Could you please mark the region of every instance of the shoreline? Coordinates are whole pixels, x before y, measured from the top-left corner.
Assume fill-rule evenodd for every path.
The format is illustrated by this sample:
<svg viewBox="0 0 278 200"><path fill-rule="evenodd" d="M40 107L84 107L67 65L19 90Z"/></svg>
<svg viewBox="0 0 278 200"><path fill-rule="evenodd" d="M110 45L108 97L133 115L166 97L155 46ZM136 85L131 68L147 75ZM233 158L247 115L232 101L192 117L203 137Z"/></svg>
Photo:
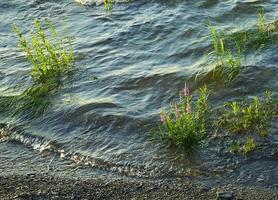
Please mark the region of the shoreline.
<svg viewBox="0 0 278 200"><path fill-rule="evenodd" d="M278 199L278 192L275 190L270 190L252 187L247 187L227 185L225 186L209 188L194 184L190 181L178 180L157 180L125 179L109 180L109 178L101 179L94 178L86 179L79 179L67 177L63 177L44 174L30 174L28 175L0 175L0 199L6 200L11 199L109 199L113 200L120 199L194 199L198 200L219 199L251 199L249 200L261 199L265 200L270 199ZM220 196L225 197L229 198L220 198Z"/></svg>

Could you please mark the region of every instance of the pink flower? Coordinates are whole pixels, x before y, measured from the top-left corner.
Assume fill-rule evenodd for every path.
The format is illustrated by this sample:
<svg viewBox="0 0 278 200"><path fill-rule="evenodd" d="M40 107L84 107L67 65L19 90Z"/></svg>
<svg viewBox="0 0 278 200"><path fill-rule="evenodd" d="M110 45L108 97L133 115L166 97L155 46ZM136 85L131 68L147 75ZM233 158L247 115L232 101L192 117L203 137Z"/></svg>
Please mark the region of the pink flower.
<svg viewBox="0 0 278 200"><path fill-rule="evenodd" d="M186 112L189 113L190 113L191 110L189 101L187 101Z"/></svg>
<svg viewBox="0 0 278 200"><path fill-rule="evenodd" d="M176 118L179 118L180 116L180 112L177 104L175 104L175 105Z"/></svg>
<svg viewBox="0 0 278 200"><path fill-rule="evenodd" d="M184 92L184 96L189 96L189 87L188 89L187 85L185 81L185 86L183 92Z"/></svg>

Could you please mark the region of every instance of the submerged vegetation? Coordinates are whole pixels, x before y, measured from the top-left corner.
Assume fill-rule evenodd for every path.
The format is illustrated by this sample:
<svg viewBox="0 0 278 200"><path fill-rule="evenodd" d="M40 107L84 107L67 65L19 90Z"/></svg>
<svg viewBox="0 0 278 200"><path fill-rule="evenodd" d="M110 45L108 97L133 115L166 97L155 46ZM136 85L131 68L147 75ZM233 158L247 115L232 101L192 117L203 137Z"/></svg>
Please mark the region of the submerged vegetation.
<svg viewBox="0 0 278 200"><path fill-rule="evenodd" d="M245 154L251 153L250 152L255 150L256 146L256 143L254 139L249 137L246 142L243 146L243 150Z"/></svg>
<svg viewBox="0 0 278 200"><path fill-rule="evenodd" d="M186 82L183 91L178 102L172 103L169 110L163 109L160 115L160 119L159 130L157 134L161 139L186 150L190 150L201 145L209 135L212 129L229 132L231 137L245 134L248 136L244 144L238 141L233 139L229 150L233 153L243 152L247 154L255 150L257 142L254 138L249 136L255 133L262 137L267 137L269 132L269 126L272 119L278 115L278 100L273 98L271 92L266 92L264 98L260 99L257 95L250 101L243 100L241 103L236 101L225 103L221 108L221 115L214 113L208 101L209 94L207 86L199 87L199 96L195 98L191 95ZM32 85L23 91L20 95L9 98L2 98L0 101L0 107L5 108L13 108L12 113L22 113L26 111L31 111L34 116L42 113L51 105L50 96L58 90L62 83L62 78L71 71L75 63L72 41L71 36L60 37L54 25L50 23L43 24L37 18L34 22L34 26L29 36L25 36L21 30L17 25L13 25L13 30L17 35L19 39L19 46L25 54L27 59L32 65L31 73L32 81ZM224 79L230 82L236 79L243 68L243 55L249 47L255 48L264 46L267 42L272 41L272 36L278 32L278 23L272 23L266 26L265 19L264 10L258 10L258 24L255 30L239 32L228 35L219 31L213 26L209 25L209 29L213 45L214 67L212 73L214 79ZM103 0L104 6L107 13L113 9L113 0Z"/></svg>
<svg viewBox="0 0 278 200"><path fill-rule="evenodd" d="M191 102L191 96L189 93L189 89L185 83L184 90L179 102L173 104L170 112L162 111L160 115L161 122L160 129L160 136L164 139L168 140L173 144L181 147L187 149L192 149L192 147L197 146L201 143L201 141L205 138L209 122L210 110L208 102L207 86L203 86L200 90L200 94L198 99L195 105Z"/></svg>
<svg viewBox="0 0 278 200"><path fill-rule="evenodd" d="M235 42L236 55L234 55L233 50L227 46L226 42L225 41L224 36L213 27L209 25L209 28L213 42L214 49L213 54L214 52L215 62L215 66L213 70L213 77L216 78L221 78L226 77L231 81L235 79L238 75L240 71L241 65L241 53L240 46Z"/></svg>
<svg viewBox="0 0 278 200"><path fill-rule="evenodd" d="M254 97L253 102L249 103L245 102L245 100L240 103L235 101L230 103L226 103L226 109L222 115L219 121L219 126L223 127L229 131L236 134L240 133L255 132L262 136L267 136L269 124L269 122L277 113L277 105L274 101L270 92L265 92L265 98L260 101L258 96Z"/></svg>
<svg viewBox="0 0 278 200"><path fill-rule="evenodd" d="M253 98L252 102L244 100L241 102L234 101L225 103L221 108L221 114L217 113L212 113L208 105L207 98L207 87L202 87L200 96L196 102L195 109L188 111L192 104L190 96L186 96L186 101L182 100L178 103L173 104L169 112L163 110L160 117L162 123L159 127L160 131L160 136L169 140L176 145L181 146L186 149L190 149L194 146L198 146L208 133L208 124L216 130L227 131L232 133L238 136L240 132L248 135L256 133L262 137L267 137L269 130L269 125L272 119L278 115L278 100L274 99L270 92L265 92L265 96L261 99L257 96ZM254 50L260 47L264 47L268 42L273 41L274 34L278 32L278 23L271 23L271 26L266 24L264 10L261 8L258 12L258 24L255 29L241 32L234 33L230 35L219 31L210 24L208 26L212 40L213 45L213 49L212 53L213 57L214 65L212 72L212 78L215 80L221 79L230 82L237 78L243 68L242 62L246 55L243 54L250 50ZM256 142L254 138L248 137L245 144L240 144L238 140L233 140L230 147L230 152L235 153L241 151L246 154L254 150L256 146ZM216 118L215 122L211 116Z"/></svg>
<svg viewBox="0 0 278 200"><path fill-rule="evenodd" d="M245 31L236 32L231 34L220 32L214 27L209 23L208 29L209 29L213 44L214 67L212 74L214 79L222 79L232 81L239 75L243 67L242 60L246 57L245 53L250 50L254 51L259 48L264 46L268 43L274 41L273 37L274 38L278 31L278 23L272 22L267 25L265 21L265 14L263 9L258 9L258 20L257 27L253 29Z"/></svg>
<svg viewBox="0 0 278 200"><path fill-rule="evenodd" d="M274 99L271 93L267 91L264 98L260 100L258 96L254 97L252 102L243 101L239 103L235 101L223 104L224 110L219 117L219 113L213 113L208 102L207 86L200 87L200 94L195 104L192 102L192 98L189 92L187 85L185 83L184 91L180 98L179 102L173 103L171 105L170 111L166 112L164 108L160 115L160 120L161 122L159 126L160 132L159 137L171 143L184 149L189 150L196 146L200 145L201 143L207 136L212 129L223 131L227 130L227 131L237 135L241 133L250 134L256 133L262 137L267 137L269 130L269 124L272 119L278 115L278 99ZM246 143L243 145L242 149L244 153L248 153L254 150L256 145L254 139L248 139ZM236 153L240 151L240 144L234 140L231 144L231 152Z"/></svg>
<svg viewBox="0 0 278 200"><path fill-rule="evenodd" d="M108 12L109 13L113 8L113 0L103 0L104 4L104 7L107 13Z"/></svg>
<svg viewBox="0 0 278 200"><path fill-rule="evenodd" d="M34 28L30 33L30 41L24 36L21 30L18 26L14 25L13 28L19 39L19 46L25 54L27 59L32 65L31 75L33 82L33 84L19 95L8 98L1 99L0 105L4 108L13 107L12 113L17 114L26 111L32 112L32 115L41 114L51 104L47 97L59 88L62 82L62 77L68 73L72 68L74 64L74 56L71 37L67 36L66 38L60 38L53 24L52 25L49 21L46 26L47 30L45 31L41 22L37 19L34 20ZM47 31L52 33L47 35Z"/></svg>
<svg viewBox="0 0 278 200"><path fill-rule="evenodd" d="M269 125L273 118L278 115L278 103L277 99L273 99L272 95L269 91L265 92L265 97L261 99L257 96L254 97L252 101L247 102L244 100L240 103L235 101L225 104L226 108L220 117L218 121L218 126L222 128L221 130L225 130L238 136L238 135L242 134L247 135L252 135L257 134L261 137L267 137L269 132ZM242 147L242 152L246 154L254 150L256 146L256 142L254 138L248 137L246 143ZM240 148L240 144L235 141L231 145L231 152L235 153L239 152Z"/></svg>

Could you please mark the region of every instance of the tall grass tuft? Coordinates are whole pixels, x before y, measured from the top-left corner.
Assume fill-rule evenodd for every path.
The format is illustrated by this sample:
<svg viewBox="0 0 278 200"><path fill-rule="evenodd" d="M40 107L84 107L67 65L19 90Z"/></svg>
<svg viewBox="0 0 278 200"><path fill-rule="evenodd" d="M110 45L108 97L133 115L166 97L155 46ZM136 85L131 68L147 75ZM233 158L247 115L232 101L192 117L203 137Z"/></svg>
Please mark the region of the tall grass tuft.
<svg viewBox="0 0 278 200"><path fill-rule="evenodd" d="M216 78L221 78L226 77L231 81L235 79L238 75L240 71L241 65L241 50L239 45L236 41L235 43L235 47L233 48L229 48L225 40L224 36L213 27L209 24L209 28L214 48L213 52L215 61L215 66L213 70L213 77ZM232 49L235 49L235 53L234 50Z"/></svg>
<svg viewBox="0 0 278 200"><path fill-rule="evenodd" d="M267 41L268 40L270 39L268 32L266 28L265 21L265 14L264 9L259 9L258 12L258 18L259 16L258 25L258 40L260 44L260 45L264 45Z"/></svg>
<svg viewBox="0 0 278 200"><path fill-rule="evenodd" d="M72 43L72 39L68 36L64 38L60 38L53 24L49 22L44 27L38 19L34 19L34 24L33 31L30 32L29 40L23 34L20 28L14 23L13 30L19 38L19 46L24 52L28 61L32 64L31 77L32 75L33 84L20 95L12 98L10 103L14 108L13 112L16 113L30 110L33 115L42 113L51 104L48 98L49 94L56 91L61 85L63 75L68 74L74 65L74 56ZM48 28L47 32L43 27ZM7 104L7 102L3 102L1 103Z"/></svg>
<svg viewBox="0 0 278 200"><path fill-rule="evenodd" d="M257 26L254 28L249 30L238 32L236 32L227 37L230 40L234 41L234 43L236 43L240 46L241 50L247 50L251 49L252 50L256 50L261 47L265 46L267 43L274 42L273 38L277 32L278 28L277 24L275 21L271 23L267 24L265 18L265 12L263 8L262 8L258 10L258 15Z"/></svg>
<svg viewBox="0 0 278 200"><path fill-rule="evenodd" d="M46 83L50 81L54 81L55 82L59 81L62 75L70 70L74 63L74 56L73 52L72 41L68 35L66 38L59 39L56 29L52 24L48 23L48 29L52 32L51 36L47 36L47 35L41 23L38 19L35 19L34 24L34 29L31 33L31 38L29 42L25 36L24 36L21 30L18 26L14 25L13 29L19 38L19 47L25 52L27 60L33 64L32 75L34 82L41 83Z"/></svg>
<svg viewBox="0 0 278 200"><path fill-rule="evenodd" d="M196 146L200 145L201 141L205 138L210 118L210 107L208 103L208 98L207 87L203 86L200 90L200 94L195 104L195 106L191 100L191 96L189 93L189 89L185 83L185 87L179 101L171 105L171 108L169 112L163 110L160 115L160 119L161 123L159 126L160 132L160 137L168 141L172 144L176 145L185 149L189 150Z"/></svg>
<svg viewBox="0 0 278 200"><path fill-rule="evenodd" d="M109 13L113 8L113 4L114 4L113 0L103 0L104 3L104 7L107 13Z"/></svg>

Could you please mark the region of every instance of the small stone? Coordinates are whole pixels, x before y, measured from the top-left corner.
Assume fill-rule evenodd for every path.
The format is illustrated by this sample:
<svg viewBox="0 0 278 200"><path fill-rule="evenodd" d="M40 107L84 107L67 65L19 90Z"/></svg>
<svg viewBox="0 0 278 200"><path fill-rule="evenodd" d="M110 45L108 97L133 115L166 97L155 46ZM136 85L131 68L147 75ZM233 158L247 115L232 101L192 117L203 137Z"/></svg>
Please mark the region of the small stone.
<svg viewBox="0 0 278 200"><path fill-rule="evenodd" d="M219 191L221 192L217 192L217 200L235 200L235 196L233 192L225 192Z"/></svg>

